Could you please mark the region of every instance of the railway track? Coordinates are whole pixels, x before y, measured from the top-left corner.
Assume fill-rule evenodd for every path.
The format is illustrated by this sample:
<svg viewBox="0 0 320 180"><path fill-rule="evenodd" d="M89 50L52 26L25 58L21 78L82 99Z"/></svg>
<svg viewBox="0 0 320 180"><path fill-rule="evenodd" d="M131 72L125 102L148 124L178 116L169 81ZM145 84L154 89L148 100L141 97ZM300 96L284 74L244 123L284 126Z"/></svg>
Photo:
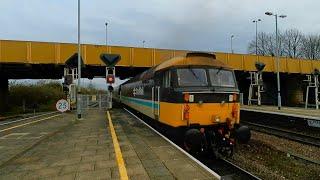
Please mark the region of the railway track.
<svg viewBox="0 0 320 180"><path fill-rule="evenodd" d="M242 121L242 124L246 124L247 125L253 130L261 132L268 134L277 136L283 138L289 139L295 141L305 144L311 145L313 146L320 147L320 137L313 136L296 132L288 130L278 128L270 126L254 123L250 122Z"/></svg>
<svg viewBox="0 0 320 180"><path fill-rule="evenodd" d="M202 158L198 158L200 162L204 163L205 165L215 172L217 172L220 176L221 178L219 179L224 179L243 180L241 179L248 180L256 180L260 179L260 178L254 175L235 164L226 159L210 159L203 157Z"/></svg>
<svg viewBox="0 0 320 180"><path fill-rule="evenodd" d="M191 155L182 148L181 147L177 145L177 143L172 141L170 137L165 136L145 121L141 119L147 118L139 114L133 113L133 112L125 108L124 109L133 116L147 126L153 131L163 138L190 158L201 166L208 171L217 178L220 179L249 180L255 180L260 179L260 178L243 169L235 164L231 162L226 159L212 159L204 156L196 157Z"/></svg>

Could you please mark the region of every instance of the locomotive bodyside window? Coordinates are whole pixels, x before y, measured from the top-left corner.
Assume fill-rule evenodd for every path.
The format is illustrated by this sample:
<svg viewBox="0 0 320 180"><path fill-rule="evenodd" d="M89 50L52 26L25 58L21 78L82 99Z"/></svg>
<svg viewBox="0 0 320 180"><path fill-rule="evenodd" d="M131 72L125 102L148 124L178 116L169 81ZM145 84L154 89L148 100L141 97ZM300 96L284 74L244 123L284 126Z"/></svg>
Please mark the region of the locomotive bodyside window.
<svg viewBox="0 0 320 180"><path fill-rule="evenodd" d="M236 86L233 72L229 70L213 69L209 69L209 73L212 86L229 87L234 87Z"/></svg>

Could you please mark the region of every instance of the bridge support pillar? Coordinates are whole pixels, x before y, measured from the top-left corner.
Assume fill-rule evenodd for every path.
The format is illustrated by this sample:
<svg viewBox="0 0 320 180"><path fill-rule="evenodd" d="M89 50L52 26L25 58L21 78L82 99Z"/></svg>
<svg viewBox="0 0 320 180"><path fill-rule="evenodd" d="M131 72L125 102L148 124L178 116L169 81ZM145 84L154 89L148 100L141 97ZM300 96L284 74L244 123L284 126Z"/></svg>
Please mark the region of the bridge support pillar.
<svg viewBox="0 0 320 180"><path fill-rule="evenodd" d="M0 74L0 114L2 114L7 110L8 106L7 103L8 105L8 91L9 93L8 88L9 86L8 81L8 77L4 74Z"/></svg>

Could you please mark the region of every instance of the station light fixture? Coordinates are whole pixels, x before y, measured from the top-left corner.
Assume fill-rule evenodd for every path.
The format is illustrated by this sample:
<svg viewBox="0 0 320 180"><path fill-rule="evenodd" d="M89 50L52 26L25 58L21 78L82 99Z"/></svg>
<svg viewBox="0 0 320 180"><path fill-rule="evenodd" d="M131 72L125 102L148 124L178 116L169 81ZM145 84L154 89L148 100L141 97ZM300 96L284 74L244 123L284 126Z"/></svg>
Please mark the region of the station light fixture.
<svg viewBox="0 0 320 180"><path fill-rule="evenodd" d="M256 19L258 20L253 20L253 23L255 23L255 34L256 32L255 39L256 37L255 47L256 55L258 55L258 22L259 22L263 21L260 19Z"/></svg>
<svg viewBox="0 0 320 180"><path fill-rule="evenodd" d="M279 51L279 43L278 26L278 17L280 18L284 18L288 16L284 15L281 15L275 14L271 12L266 12L264 13L269 16L273 16L275 17L275 21L276 37L276 50L274 51L276 51L275 55L276 53L277 69L277 86L278 102L278 110L282 109L281 108L281 101L280 84L280 68Z"/></svg>
<svg viewBox="0 0 320 180"><path fill-rule="evenodd" d="M274 14L271 12L265 12L265 14L270 16Z"/></svg>

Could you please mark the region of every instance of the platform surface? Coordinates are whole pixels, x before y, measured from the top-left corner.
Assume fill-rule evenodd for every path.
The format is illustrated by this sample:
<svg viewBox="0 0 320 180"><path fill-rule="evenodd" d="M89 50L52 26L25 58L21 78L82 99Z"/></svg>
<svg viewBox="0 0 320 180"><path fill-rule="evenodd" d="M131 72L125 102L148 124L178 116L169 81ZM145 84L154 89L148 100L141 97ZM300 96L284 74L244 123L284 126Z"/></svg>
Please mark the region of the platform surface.
<svg viewBox="0 0 320 180"><path fill-rule="evenodd" d="M309 108L309 109L294 107L282 107L280 108L282 109L278 110L277 106L271 106L263 105L259 106L255 105L250 106L246 105L241 105L241 110L254 110L267 112L272 113L281 113L289 115L306 116L311 117L320 118L320 110L313 109Z"/></svg>
<svg viewBox="0 0 320 180"><path fill-rule="evenodd" d="M27 126L18 130L25 132L26 129L32 132L38 132L39 127L50 129L55 128L60 130L54 134L33 147L24 151L22 150L24 146L16 150L18 155L14 158L0 166L0 179L119 179L121 175L119 169L120 165L116 154L114 141L106 113L106 111L92 110L86 112L82 121L75 122L70 119L74 119L73 114L66 114L62 116L58 116L56 120L50 120L50 122L42 122L37 125ZM117 138L127 175L128 179L213 179L212 175L175 148L170 144L122 109L115 109L110 111L112 122ZM5 134L0 134L1 147L8 147L12 144L12 150L23 139L1 139Z"/></svg>

